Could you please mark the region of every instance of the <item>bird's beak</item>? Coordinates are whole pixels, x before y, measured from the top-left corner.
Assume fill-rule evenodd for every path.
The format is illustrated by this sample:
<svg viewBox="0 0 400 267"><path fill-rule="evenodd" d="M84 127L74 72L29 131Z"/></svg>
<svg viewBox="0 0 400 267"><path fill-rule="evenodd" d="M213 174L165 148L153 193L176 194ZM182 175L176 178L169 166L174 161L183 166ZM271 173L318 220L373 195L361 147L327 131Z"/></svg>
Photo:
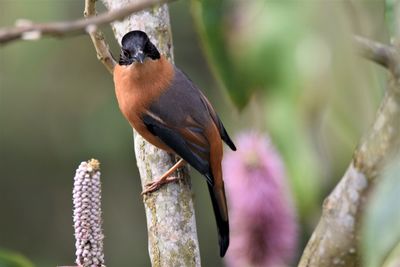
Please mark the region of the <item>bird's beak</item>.
<svg viewBox="0 0 400 267"><path fill-rule="evenodd" d="M145 54L142 52L144 51L138 50L136 54L133 57L136 61L141 63L141 65L144 61L145 59Z"/></svg>

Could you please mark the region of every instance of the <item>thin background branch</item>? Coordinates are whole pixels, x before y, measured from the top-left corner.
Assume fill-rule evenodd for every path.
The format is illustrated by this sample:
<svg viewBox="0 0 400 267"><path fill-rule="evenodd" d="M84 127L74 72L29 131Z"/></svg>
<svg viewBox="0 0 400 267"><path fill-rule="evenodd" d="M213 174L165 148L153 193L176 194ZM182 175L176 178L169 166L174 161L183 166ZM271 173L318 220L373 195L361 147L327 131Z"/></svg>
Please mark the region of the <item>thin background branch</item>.
<svg viewBox="0 0 400 267"><path fill-rule="evenodd" d="M117 64L114 58L109 49L109 45L106 43L104 35L98 28L91 31L88 31L96 51L98 59L104 64L108 71L112 74L115 66ZM96 0L85 0L85 5L84 16L89 20L91 16L96 16L96 6L95 8Z"/></svg>
<svg viewBox="0 0 400 267"><path fill-rule="evenodd" d="M374 41L368 39L364 37L359 36L355 36L354 39L357 51L364 57L372 61L389 69L393 68L399 61L399 57L398 53L394 47Z"/></svg>
<svg viewBox="0 0 400 267"><path fill-rule="evenodd" d="M64 37L65 35L82 34L88 32L95 32L97 26L107 24L124 18L135 12L137 12L155 5L171 1L172 0L140 0L128 4L122 8L109 11L97 16L91 16L93 10L87 9L86 15L91 17L87 19L79 19L71 21L67 21L46 23L38 23L36 24L26 21L15 27L8 27L0 28L0 44L6 44L12 41L23 39L27 40L32 39L38 39L43 36ZM95 0L88 0L93 4L95 3ZM86 7L90 6L90 4L86 2Z"/></svg>

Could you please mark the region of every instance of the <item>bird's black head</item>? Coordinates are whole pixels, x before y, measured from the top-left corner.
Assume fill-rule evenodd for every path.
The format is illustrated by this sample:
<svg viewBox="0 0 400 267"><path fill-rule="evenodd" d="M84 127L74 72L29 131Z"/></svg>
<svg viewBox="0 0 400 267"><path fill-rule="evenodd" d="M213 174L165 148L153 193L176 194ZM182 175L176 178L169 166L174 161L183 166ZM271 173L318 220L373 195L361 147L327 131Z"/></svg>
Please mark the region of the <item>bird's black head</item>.
<svg viewBox="0 0 400 267"><path fill-rule="evenodd" d="M131 31L124 35L122 39L122 47L119 62L120 65L129 65L135 62L143 63L147 57L148 58L155 60L160 58L160 54L155 46L149 39L146 33L142 31Z"/></svg>

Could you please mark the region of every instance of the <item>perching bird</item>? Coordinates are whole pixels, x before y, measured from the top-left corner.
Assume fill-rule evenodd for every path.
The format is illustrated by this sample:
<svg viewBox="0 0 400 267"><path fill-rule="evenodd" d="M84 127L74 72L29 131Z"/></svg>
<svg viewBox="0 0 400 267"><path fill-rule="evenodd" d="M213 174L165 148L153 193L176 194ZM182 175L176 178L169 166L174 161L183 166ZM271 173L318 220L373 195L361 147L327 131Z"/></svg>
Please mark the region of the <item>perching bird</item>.
<svg viewBox="0 0 400 267"><path fill-rule="evenodd" d="M218 231L220 250L220 257L224 256L229 245L229 230L228 215L221 164L223 154L222 139L232 150L236 150L221 121L208 100L198 88L187 78L185 74L161 55L155 46L149 39L146 33L139 31L131 31L122 38L122 46L119 63L114 70L114 80L117 99L121 111L134 129L150 143L168 152L177 154L182 158L168 171L157 180L147 185L147 189L142 193L148 193L157 189L164 183L177 180L173 177L169 177L175 170L187 162L206 177L216 219Z"/></svg>

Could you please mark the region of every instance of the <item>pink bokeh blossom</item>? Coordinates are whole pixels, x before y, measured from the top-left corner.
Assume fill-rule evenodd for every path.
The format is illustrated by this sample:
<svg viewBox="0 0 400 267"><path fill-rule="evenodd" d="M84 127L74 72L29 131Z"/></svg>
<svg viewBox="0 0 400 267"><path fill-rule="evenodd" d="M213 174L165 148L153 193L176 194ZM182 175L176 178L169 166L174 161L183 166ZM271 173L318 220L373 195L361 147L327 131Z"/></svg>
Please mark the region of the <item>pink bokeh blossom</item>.
<svg viewBox="0 0 400 267"><path fill-rule="evenodd" d="M230 246L226 256L226 264L231 267L272 267L285 266L292 260L295 253L297 237L297 226L295 213L286 183L286 178L282 160L268 139L256 133L247 133L239 136L236 141L237 151L227 153L223 162L223 169L229 207L231 238Z"/></svg>

